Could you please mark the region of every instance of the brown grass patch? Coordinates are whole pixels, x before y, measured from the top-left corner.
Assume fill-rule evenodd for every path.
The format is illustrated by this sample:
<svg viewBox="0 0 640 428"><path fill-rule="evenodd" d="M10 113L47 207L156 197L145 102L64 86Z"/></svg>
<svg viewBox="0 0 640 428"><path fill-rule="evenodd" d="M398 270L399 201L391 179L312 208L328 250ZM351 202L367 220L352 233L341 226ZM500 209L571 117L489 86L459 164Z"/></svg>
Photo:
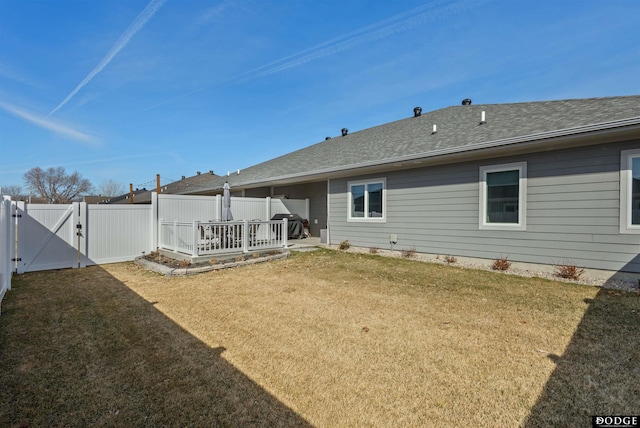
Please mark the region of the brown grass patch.
<svg viewBox="0 0 640 428"><path fill-rule="evenodd" d="M640 376L639 354L640 298L634 293L612 293L592 287L367 255L324 250L293 254L290 259L182 278L167 278L145 271L130 263L18 276L4 301L0 329L0 425L183 425L344 426L586 426L591 414L633 414L640 406L636 381Z"/></svg>

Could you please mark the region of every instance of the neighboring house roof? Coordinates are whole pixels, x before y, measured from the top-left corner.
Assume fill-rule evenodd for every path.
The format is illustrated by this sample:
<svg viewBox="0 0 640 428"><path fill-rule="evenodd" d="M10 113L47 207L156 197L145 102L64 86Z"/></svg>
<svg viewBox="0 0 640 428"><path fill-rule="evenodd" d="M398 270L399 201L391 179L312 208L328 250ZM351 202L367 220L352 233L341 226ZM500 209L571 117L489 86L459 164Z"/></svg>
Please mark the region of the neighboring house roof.
<svg viewBox="0 0 640 428"><path fill-rule="evenodd" d="M222 178L214 174L212 170L205 173L198 172L195 176L189 177L183 176L183 179L161 186L161 194L194 194L201 193L203 190L211 192L212 183ZM145 189L134 191L134 203L139 204L146 204L151 203L151 195L156 189L154 188L149 190ZM120 196L118 200L113 200L109 203L129 203L129 192L127 194ZM221 180L220 189L224 183L224 179Z"/></svg>
<svg viewBox="0 0 640 428"><path fill-rule="evenodd" d="M109 203L110 200L115 197L105 196L83 196L82 201L89 204L98 204Z"/></svg>
<svg viewBox="0 0 640 428"><path fill-rule="evenodd" d="M212 170L205 173L198 172L197 175L190 177L184 177L180 180L171 183L161 187L162 193L171 194L178 194L197 193L203 190L209 189L211 187L211 183L216 183L221 181L221 185L224 184L224 178L214 174Z"/></svg>
<svg viewBox="0 0 640 428"><path fill-rule="evenodd" d="M151 203L150 192L146 189L137 189L133 191L134 197L134 203ZM109 204L126 204L130 203L130 192L119 196L112 197L105 201L100 203ZM147 202L143 202L146 194L149 194Z"/></svg>
<svg viewBox="0 0 640 428"><path fill-rule="evenodd" d="M458 105L428 112L416 117L411 117L333 138L256 165L221 179L228 180L232 187L254 187L258 184L264 184L303 181L307 178L333 175L355 169L436 157L502 146L511 146L525 142L540 141L597 131L621 128L640 125L640 95L629 96L501 104ZM211 189L221 186L219 178L208 183ZM481 113L485 112L485 123L481 124ZM437 127L434 134L433 125Z"/></svg>

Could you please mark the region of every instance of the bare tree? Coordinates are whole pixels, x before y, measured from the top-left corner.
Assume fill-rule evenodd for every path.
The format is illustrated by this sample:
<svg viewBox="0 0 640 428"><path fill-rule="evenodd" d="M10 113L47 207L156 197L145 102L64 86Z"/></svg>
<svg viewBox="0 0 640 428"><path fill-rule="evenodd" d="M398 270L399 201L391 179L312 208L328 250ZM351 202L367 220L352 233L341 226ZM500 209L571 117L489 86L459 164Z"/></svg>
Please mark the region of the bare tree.
<svg viewBox="0 0 640 428"><path fill-rule="evenodd" d="M2 186L0 187L2 196L3 195L10 196L12 200L19 200L23 198L22 187L18 185L10 185L8 186Z"/></svg>
<svg viewBox="0 0 640 428"><path fill-rule="evenodd" d="M92 185L88 179L82 178L78 172L68 175L63 167L51 168L44 170L39 167L35 167L25 173L24 177L25 183L30 190L40 196L48 203L67 203L76 199L80 196L89 192L92 190Z"/></svg>
<svg viewBox="0 0 640 428"><path fill-rule="evenodd" d="M115 181L111 179L109 179L102 182L98 187L98 194L101 196L113 197L122 195L127 192L125 185L121 183Z"/></svg>

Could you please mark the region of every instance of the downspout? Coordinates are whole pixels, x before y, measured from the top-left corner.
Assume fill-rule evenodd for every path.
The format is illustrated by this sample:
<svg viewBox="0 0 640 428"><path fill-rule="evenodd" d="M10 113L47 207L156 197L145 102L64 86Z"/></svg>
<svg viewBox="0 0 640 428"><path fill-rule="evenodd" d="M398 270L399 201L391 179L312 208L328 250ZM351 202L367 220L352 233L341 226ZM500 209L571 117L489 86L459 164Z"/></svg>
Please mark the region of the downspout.
<svg viewBox="0 0 640 428"><path fill-rule="evenodd" d="M327 221L326 225L327 235L327 245L330 245L331 241L330 234L330 194L331 196L330 187L330 179L327 179Z"/></svg>

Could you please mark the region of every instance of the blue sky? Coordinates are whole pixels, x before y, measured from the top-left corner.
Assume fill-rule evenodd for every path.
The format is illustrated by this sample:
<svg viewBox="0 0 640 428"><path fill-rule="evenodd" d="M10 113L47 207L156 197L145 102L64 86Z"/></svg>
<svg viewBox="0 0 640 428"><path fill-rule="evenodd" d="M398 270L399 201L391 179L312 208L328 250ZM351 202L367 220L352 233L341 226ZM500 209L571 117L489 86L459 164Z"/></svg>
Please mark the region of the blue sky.
<svg viewBox="0 0 640 428"><path fill-rule="evenodd" d="M77 171L96 186L109 179L139 187L154 187L156 173L161 175L162 184L209 169L222 175L322 141L327 136L337 136L344 126L352 132L411 116L415 105L428 111L458 104L467 97L477 104L640 94L640 0L466 0L434 1L400 0L209 0L0 0L0 185L23 185L23 174L32 167L65 167L68 172Z"/></svg>

